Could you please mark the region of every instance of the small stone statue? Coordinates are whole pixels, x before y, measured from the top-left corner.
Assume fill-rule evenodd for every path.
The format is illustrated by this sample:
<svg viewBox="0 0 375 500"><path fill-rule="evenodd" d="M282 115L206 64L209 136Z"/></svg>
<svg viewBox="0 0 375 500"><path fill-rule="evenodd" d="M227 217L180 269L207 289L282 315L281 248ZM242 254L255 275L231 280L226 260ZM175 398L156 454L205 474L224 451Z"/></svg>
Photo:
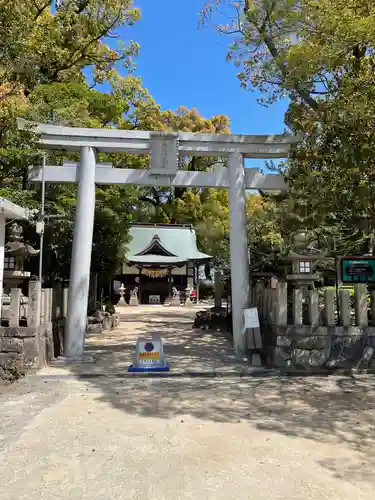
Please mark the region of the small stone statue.
<svg viewBox="0 0 375 500"><path fill-rule="evenodd" d="M172 290L172 299L177 300L175 299L179 298L179 293L176 287L173 287Z"/></svg>
<svg viewBox="0 0 375 500"><path fill-rule="evenodd" d="M136 286L130 293L130 298L129 305L132 306L139 306L138 293L138 287Z"/></svg>
<svg viewBox="0 0 375 500"><path fill-rule="evenodd" d="M189 285L189 283L185 289L185 305L186 307L190 307L192 306L191 295L191 291L192 291Z"/></svg>

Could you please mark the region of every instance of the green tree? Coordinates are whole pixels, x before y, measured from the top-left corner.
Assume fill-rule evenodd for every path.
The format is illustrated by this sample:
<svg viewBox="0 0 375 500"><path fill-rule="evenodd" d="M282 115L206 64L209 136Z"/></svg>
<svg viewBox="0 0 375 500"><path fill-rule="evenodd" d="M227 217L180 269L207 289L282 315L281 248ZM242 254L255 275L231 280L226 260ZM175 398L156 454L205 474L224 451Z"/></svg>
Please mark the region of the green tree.
<svg viewBox="0 0 375 500"><path fill-rule="evenodd" d="M110 43L109 39L115 39L119 28L125 25L130 25L138 19L140 14L139 9L134 8L132 0L62 0L58 1L48 0L16 0L10 3L3 0L0 4L0 24L1 28L0 45L0 83L10 83L9 92L21 90L27 95L39 84L61 81L84 80L82 69L91 66L96 81L103 81L113 72L115 63L122 62L129 68L132 63L132 57L138 52L138 45L132 41L126 46Z"/></svg>
<svg viewBox="0 0 375 500"><path fill-rule="evenodd" d="M291 103L285 120L293 132L302 132L305 138L282 168L291 188L288 199L282 196L283 209L288 206L293 212L287 225L295 231L299 229L313 229L332 251L374 252L374 202L373 198L374 168L373 162L374 152L373 118L374 114L374 87L375 7L373 2L366 0L338 0L334 2L327 0L258 0L230 2L233 14L233 22L217 28L234 38L228 56L241 68L238 76L243 87L259 89L262 95L260 101L267 104L281 97L288 97ZM221 2L217 0L206 6L202 16L210 15Z"/></svg>

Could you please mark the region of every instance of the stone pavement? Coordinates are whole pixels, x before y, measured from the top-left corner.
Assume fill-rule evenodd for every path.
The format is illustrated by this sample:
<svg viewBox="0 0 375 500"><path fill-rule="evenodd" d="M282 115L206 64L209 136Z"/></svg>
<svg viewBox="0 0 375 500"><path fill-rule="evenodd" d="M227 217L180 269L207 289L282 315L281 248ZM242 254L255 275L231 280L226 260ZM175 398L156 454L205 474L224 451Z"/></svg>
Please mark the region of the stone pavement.
<svg viewBox="0 0 375 500"><path fill-rule="evenodd" d="M203 378L182 376L175 378L125 378L120 376L129 359L120 348L121 343L114 332L100 340L95 336L88 340L88 347L99 356L96 364L87 364L84 369L89 378L78 378L81 369L61 366L29 376L0 393L0 475L1 479L0 500L197 500L334 500L373 500L375 488L375 380L373 376L309 378L270 376L240 378L229 374L214 378ZM199 341L187 327L189 312L186 317L185 339L178 344L176 361L190 357L183 352L191 350L191 358L200 356L194 340ZM145 327L135 312L134 316L118 334L127 342ZM158 323L163 330L169 330L164 312L155 312L145 324ZM173 352L174 327L170 326L170 354ZM221 352L222 347L213 346L211 353ZM210 357L202 348L203 356Z"/></svg>

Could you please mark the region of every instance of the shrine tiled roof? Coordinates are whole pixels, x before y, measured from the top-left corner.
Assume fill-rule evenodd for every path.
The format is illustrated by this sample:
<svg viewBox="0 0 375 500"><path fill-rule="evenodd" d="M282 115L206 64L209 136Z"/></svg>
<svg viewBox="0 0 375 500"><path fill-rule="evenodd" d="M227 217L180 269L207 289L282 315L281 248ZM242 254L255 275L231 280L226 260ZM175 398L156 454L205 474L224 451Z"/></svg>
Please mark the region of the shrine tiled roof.
<svg viewBox="0 0 375 500"><path fill-rule="evenodd" d="M153 264L176 265L183 264L189 261L207 261L212 257L199 251L197 247L196 234L194 230L189 226L177 225L166 225L136 224L131 227L130 231L131 241L127 245L127 262L135 264Z"/></svg>

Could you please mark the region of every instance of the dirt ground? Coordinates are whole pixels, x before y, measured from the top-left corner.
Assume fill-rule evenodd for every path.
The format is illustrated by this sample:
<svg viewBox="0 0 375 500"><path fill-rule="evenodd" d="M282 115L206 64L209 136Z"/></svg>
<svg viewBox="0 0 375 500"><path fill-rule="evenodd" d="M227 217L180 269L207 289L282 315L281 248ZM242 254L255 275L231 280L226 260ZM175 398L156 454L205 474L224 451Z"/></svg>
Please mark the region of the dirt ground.
<svg viewBox="0 0 375 500"><path fill-rule="evenodd" d="M178 377L156 378L130 378L123 376L132 359L136 336L159 331L165 340L167 355L176 369L181 363L194 370L209 363L219 369L231 348L217 332L206 337L206 332L192 331L191 326L194 311L138 308L125 313L124 321L117 331L90 337L87 342L88 351L98 359L92 364L51 367L18 382L0 396L0 471L2 482L0 500L33 500L37 498L48 500L156 499L263 500L275 499L308 500L373 500L375 488L375 379L372 375L353 377L285 377L256 373L241 377L236 369L223 372L220 377L188 376L182 372Z"/></svg>

